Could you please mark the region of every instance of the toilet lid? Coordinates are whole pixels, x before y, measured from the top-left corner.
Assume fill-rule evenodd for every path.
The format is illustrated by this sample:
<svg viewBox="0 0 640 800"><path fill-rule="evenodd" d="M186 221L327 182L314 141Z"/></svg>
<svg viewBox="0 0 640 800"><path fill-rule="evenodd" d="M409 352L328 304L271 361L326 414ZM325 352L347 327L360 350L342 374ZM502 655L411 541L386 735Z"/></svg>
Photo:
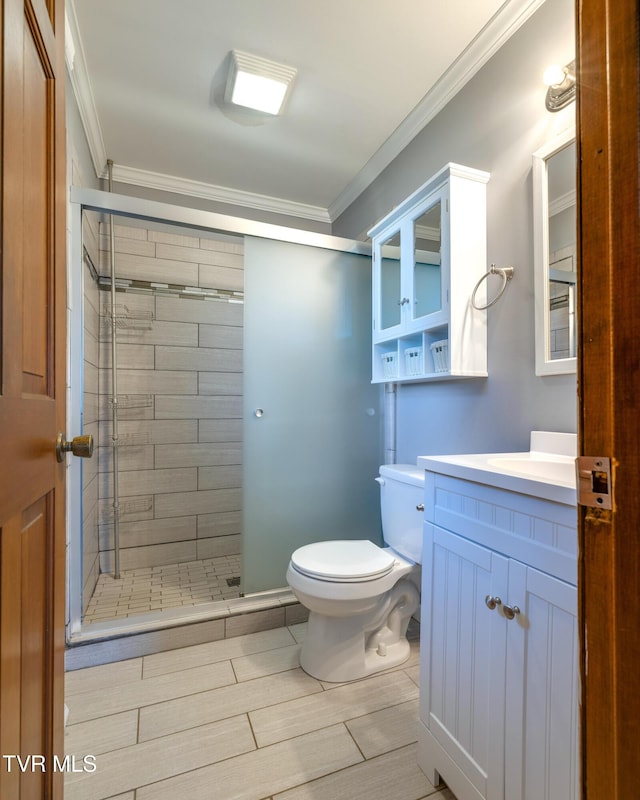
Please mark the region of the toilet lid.
<svg viewBox="0 0 640 800"><path fill-rule="evenodd" d="M291 563L299 572L322 580L349 581L368 580L381 577L391 571L395 560L389 553L367 540L341 540L312 543L298 549L291 555Z"/></svg>

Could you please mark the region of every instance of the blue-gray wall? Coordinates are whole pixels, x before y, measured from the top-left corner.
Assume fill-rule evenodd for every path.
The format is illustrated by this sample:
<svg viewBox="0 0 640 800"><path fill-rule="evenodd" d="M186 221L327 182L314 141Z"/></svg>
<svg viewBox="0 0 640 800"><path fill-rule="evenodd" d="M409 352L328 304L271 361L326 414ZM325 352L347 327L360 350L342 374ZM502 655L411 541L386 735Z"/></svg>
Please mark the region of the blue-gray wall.
<svg viewBox="0 0 640 800"><path fill-rule="evenodd" d="M488 187L488 263L515 266L515 275L502 299L488 311L489 379L399 386L397 408L397 460L411 462L420 454L496 451L527 449L530 429L576 431L576 376L535 377L534 370L534 306L532 180L532 153L574 122L575 104L554 115L545 110L542 72L551 63L567 64L574 56L574 8L571 0L548 0L402 152L368 189L333 224L334 235L358 237L450 160L492 173Z"/></svg>

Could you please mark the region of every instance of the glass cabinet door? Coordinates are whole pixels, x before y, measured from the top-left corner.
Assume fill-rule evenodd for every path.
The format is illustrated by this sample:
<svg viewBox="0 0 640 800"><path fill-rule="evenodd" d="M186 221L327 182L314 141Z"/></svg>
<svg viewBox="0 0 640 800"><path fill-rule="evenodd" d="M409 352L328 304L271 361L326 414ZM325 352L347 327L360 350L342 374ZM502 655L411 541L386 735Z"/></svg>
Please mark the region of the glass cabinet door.
<svg viewBox="0 0 640 800"><path fill-rule="evenodd" d="M415 219L413 228L414 246L412 288L412 319L416 320L441 310L442 306L441 245L441 213L442 203L439 199L436 204L428 208Z"/></svg>
<svg viewBox="0 0 640 800"><path fill-rule="evenodd" d="M380 330L385 330L398 326L401 322L403 306L400 253L400 233L399 231L380 244L379 261L379 274L380 278L379 295L379 308Z"/></svg>

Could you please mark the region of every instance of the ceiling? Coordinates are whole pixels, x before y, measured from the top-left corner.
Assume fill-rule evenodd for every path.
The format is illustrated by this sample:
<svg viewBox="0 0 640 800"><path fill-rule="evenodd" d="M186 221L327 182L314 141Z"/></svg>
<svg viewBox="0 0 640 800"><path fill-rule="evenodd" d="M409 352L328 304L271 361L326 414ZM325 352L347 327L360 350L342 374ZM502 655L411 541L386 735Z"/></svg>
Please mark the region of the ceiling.
<svg viewBox="0 0 640 800"><path fill-rule="evenodd" d="M114 180L327 222L336 218L544 0L322 0L107 0L68 1L67 62L97 175L103 175L107 157L114 161ZM276 118L223 104L228 54L236 48L295 67L298 72L284 114Z"/></svg>

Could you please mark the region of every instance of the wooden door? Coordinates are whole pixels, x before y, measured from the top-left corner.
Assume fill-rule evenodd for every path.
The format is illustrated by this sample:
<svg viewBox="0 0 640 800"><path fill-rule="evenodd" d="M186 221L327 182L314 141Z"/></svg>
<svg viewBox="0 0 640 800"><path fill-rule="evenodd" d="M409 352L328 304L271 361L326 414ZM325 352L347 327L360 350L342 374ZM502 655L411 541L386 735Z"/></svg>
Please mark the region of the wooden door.
<svg viewBox="0 0 640 800"><path fill-rule="evenodd" d="M577 105L579 265L579 351L578 355L580 452L585 455L611 457L614 474L612 510L581 507L579 525L580 562L579 603L582 634L582 796L591 800L623 800L638 796L640 781L640 696L636 679L640 655L640 321L640 222L639 115L640 97L640 12L638 0L581 0L576 4L578 101Z"/></svg>
<svg viewBox="0 0 640 800"><path fill-rule="evenodd" d="M63 756L63 689L65 533L64 465L55 460L56 433L65 429L65 329L66 323L65 226L64 7L60 0L4 0L2 7L2 220L1 285L2 297L0 423L2 438L2 477L0 484L0 776L1 800L37 800L62 796L62 773L54 771L53 755Z"/></svg>

